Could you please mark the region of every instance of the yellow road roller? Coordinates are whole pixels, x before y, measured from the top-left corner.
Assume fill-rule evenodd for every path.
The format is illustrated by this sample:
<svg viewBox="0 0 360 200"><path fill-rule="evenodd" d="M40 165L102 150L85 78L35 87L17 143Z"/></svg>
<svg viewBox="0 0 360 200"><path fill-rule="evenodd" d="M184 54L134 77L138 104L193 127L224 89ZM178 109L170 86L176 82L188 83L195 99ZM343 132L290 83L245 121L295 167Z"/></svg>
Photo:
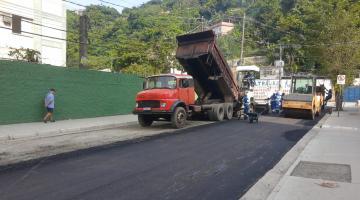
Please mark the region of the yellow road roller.
<svg viewBox="0 0 360 200"><path fill-rule="evenodd" d="M283 112L285 117L293 117L308 118L313 119L320 114L324 100L325 91L323 86L316 86L316 81L318 77L314 76L295 75L291 77L291 84L290 93L283 96L282 105Z"/></svg>

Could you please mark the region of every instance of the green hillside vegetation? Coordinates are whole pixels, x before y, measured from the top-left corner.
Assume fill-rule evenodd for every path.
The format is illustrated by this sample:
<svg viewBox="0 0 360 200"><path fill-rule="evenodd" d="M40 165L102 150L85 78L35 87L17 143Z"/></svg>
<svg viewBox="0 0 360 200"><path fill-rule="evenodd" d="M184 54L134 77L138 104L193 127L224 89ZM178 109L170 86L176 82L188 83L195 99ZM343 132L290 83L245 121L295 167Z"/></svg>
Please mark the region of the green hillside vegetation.
<svg viewBox="0 0 360 200"><path fill-rule="evenodd" d="M111 68L115 71L145 75L168 72L170 67L181 68L174 57L177 35L201 30L201 27L206 27L220 21L231 21L236 25L235 29L228 35L220 37L218 41L227 59L238 59L240 55L241 38L242 32L241 25L244 12L246 13L245 45L244 50L245 56L267 56L270 64L274 60L279 58L279 45L283 45L284 51L283 58L286 64L286 71L294 73L299 72L309 72L317 74L346 74L352 77L359 68L360 58L360 2L352 0L222 0L153 0L137 8L125 9L122 13L118 13L116 9L110 7L93 5L87 7L86 12L90 19L89 46L89 57L87 63L89 67L94 69ZM77 15L72 11L68 11L68 30L72 32L67 35L69 40L78 41L78 30L79 20ZM68 42L68 66L77 67L79 62L78 44Z"/></svg>

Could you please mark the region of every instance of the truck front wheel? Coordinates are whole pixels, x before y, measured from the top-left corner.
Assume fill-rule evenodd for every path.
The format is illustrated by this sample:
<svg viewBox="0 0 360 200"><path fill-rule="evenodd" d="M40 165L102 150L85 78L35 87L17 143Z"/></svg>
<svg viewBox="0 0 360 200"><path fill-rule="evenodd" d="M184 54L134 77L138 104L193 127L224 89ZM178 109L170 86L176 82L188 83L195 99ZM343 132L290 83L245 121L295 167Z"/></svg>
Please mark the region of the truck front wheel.
<svg viewBox="0 0 360 200"><path fill-rule="evenodd" d="M152 116L150 115L138 115L138 120L139 124L143 127L146 127L151 126L151 125L153 122L154 121Z"/></svg>
<svg viewBox="0 0 360 200"><path fill-rule="evenodd" d="M172 126L175 128L180 128L184 127L186 123L187 115L186 110L182 107L177 107L174 112L171 117Z"/></svg>

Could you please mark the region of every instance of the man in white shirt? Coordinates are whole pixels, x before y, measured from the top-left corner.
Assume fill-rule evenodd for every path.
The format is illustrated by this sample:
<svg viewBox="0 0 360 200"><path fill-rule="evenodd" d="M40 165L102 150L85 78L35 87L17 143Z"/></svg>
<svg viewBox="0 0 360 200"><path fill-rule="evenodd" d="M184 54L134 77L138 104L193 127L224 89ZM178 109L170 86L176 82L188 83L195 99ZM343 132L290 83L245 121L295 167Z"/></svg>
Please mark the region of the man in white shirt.
<svg viewBox="0 0 360 200"><path fill-rule="evenodd" d="M53 89L50 89L45 98L45 104L44 104L47 111L47 113L43 119L43 122L46 123L50 120L52 122L56 121L53 118L53 114L55 106L55 89L51 88Z"/></svg>

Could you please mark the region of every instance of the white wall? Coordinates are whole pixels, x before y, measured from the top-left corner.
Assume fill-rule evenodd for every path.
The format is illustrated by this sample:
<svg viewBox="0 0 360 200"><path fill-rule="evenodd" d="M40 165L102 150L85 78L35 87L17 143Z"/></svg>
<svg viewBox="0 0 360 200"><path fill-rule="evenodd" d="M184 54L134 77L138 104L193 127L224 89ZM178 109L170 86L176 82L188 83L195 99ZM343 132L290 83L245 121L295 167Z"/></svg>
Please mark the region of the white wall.
<svg viewBox="0 0 360 200"><path fill-rule="evenodd" d="M263 79L279 79L279 73L281 78L284 74L283 68L281 68L270 66L272 67L261 67L260 70L260 78ZM279 72L280 69L280 74Z"/></svg>
<svg viewBox="0 0 360 200"><path fill-rule="evenodd" d="M61 66L66 66L66 40L66 32L53 29L48 27L58 28L56 29L66 30L66 10L64 2L61 0L0 0L0 14L6 14L10 16L13 14L18 15L23 17L22 22L22 34L16 34L11 32L13 31L0 28L0 57L5 58L9 58L8 53L10 47L17 48L21 47L34 49L41 52L42 62L45 64L49 64ZM0 26L4 27L3 19L0 15ZM62 40L46 37L49 36L62 39ZM36 25L32 23L42 24L43 26ZM35 33L33 34L27 34L29 33Z"/></svg>

